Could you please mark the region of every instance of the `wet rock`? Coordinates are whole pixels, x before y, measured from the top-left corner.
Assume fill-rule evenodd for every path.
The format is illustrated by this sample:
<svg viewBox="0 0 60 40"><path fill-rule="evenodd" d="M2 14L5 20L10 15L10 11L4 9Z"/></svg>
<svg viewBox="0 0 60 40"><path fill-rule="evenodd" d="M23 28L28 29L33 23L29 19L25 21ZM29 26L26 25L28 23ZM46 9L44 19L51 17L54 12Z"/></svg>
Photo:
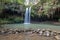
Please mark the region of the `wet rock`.
<svg viewBox="0 0 60 40"><path fill-rule="evenodd" d="M26 31L23 30L21 30L17 32L23 33Z"/></svg>
<svg viewBox="0 0 60 40"><path fill-rule="evenodd" d="M41 29L43 30L39 30L38 34L40 35L44 35L43 34L45 31L45 29Z"/></svg>
<svg viewBox="0 0 60 40"><path fill-rule="evenodd" d="M57 34L60 35L60 32Z"/></svg>
<svg viewBox="0 0 60 40"><path fill-rule="evenodd" d="M51 30L50 36L56 36L57 34L56 30L55 33L53 30L52 32Z"/></svg>
<svg viewBox="0 0 60 40"><path fill-rule="evenodd" d="M17 29L15 29L11 32L14 34L18 34L19 32L19 30Z"/></svg>
<svg viewBox="0 0 60 40"><path fill-rule="evenodd" d="M8 34L12 34L12 31L9 31Z"/></svg>
<svg viewBox="0 0 60 40"><path fill-rule="evenodd" d="M27 35L32 34L33 34L33 30L29 29L27 29L27 31L26 29L24 33Z"/></svg>
<svg viewBox="0 0 60 40"><path fill-rule="evenodd" d="M22 31L18 30L15 32L22 33L20 32Z"/></svg>
<svg viewBox="0 0 60 40"><path fill-rule="evenodd" d="M53 32L54 34L55 37L57 34L57 32L56 31Z"/></svg>
<svg viewBox="0 0 60 40"><path fill-rule="evenodd" d="M5 34L5 31L3 30L2 29L0 33L1 35Z"/></svg>
<svg viewBox="0 0 60 40"><path fill-rule="evenodd" d="M43 31L42 30L40 31L39 32L40 37L42 34L43 36Z"/></svg>
<svg viewBox="0 0 60 40"><path fill-rule="evenodd" d="M0 35L4 35L8 33L7 30L3 29L5 30L0 30Z"/></svg>
<svg viewBox="0 0 60 40"><path fill-rule="evenodd" d="M48 37L50 36L50 32L48 31L49 30L45 31L44 35Z"/></svg>
<svg viewBox="0 0 60 40"><path fill-rule="evenodd" d="M24 33L26 31L24 30L19 29L15 31L19 33Z"/></svg>
<svg viewBox="0 0 60 40"><path fill-rule="evenodd" d="M1 32L0 30L0 34L1 36Z"/></svg>
<svg viewBox="0 0 60 40"><path fill-rule="evenodd" d="M15 34L18 34L18 32L15 32Z"/></svg>
<svg viewBox="0 0 60 40"><path fill-rule="evenodd" d="M13 31L12 30L11 34L15 34L17 32Z"/></svg>
<svg viewBox="0 0 60 40"><path fill-rule="evenodd" d="M51 32L50 36L54 36L54 32Z"/></svg>
<svg viewBox="0 0 60 40"><path fill-rule="evenodd" d="M27 32L33 31L29 29L28 29L24 31Z"/></svg>
<svg viewBox="0 0 60 40"><path fill-rule="evenodd" d="M13 29L9 29L9 31L13 31Z"/></svg>
<svg viewBox="0 0 60 40"><path fill-rule="evenodd" d="M6 33L7 31L7 34L12 34L13 33L13 29L7 29Z"/></svg>
<svg viewBox="0 0 60 40"><path fill-rule="evenodd" d="M46 29L42 29L43 33L47 30Z"/></svg>
<svg viewBox="0 0 60 40"><path fill-rule="evenodd" d="M55 36L55 38L56 40L60 40L60 36Z"/></svg>
<svg viewBox="0 0 60 40"><path fill-rule="evenodd" d="M33 34L33 32L27 32L24 34L28 35Z"/></svg>
<svg viewBox="0 0 60 40"><path fill-rule="evenodd" d="M39 34L40 29L38 29L37 28L36 33Z"/></svg>

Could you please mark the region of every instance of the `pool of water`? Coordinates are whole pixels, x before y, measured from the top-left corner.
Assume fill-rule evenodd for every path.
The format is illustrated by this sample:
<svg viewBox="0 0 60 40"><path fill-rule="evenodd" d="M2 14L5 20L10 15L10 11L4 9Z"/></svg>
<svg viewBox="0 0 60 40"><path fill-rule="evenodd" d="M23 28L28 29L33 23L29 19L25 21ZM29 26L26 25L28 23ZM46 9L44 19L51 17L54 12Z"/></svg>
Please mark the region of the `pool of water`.
<svg viewBox="0 0 60 40"><path fill-rule="evenodd" d="M8 28L27 28L25 29L31 28L36 29L37 28L44 29L48 29L59 30L60 32L60 26L53 25L47 24L5 24L0 26L3 26L1 27Z"/></svg>

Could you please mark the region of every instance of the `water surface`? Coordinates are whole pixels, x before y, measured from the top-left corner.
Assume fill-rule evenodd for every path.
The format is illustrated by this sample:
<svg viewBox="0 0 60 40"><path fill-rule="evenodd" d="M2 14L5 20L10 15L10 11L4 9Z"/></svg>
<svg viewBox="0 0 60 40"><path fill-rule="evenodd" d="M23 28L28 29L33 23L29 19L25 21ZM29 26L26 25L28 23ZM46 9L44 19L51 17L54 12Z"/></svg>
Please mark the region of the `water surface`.
<svg viewBox="0 0 60 40"><path fill-rule="evenodd" d="M26 28L26 29L30 28L37 29L35 28L46 29L51 29L56 30L60 30L60 26L47 24L3 24L5 25L1 25L5 28Z"/></svg>

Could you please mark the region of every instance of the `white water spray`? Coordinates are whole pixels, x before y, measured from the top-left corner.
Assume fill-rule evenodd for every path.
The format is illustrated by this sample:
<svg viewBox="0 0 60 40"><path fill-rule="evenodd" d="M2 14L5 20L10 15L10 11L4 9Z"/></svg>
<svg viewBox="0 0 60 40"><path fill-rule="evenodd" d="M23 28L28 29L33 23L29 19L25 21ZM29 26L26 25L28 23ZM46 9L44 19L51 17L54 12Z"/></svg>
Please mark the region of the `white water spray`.
<svg viewBox="0 0 60 40"><path fill-rule="evenodd" d="M30 24L30 17L31 11L31 7L27 8L26 7L25 17L24 24Z"/></svg>
<svg viewBox="0 0 60 40"><path fill-rule="evenodd" d="M24 23L25 24L30 24L30 20L31 20L30 16L31 12L31 7L32 6L26 8L25 16ZM39 0L25 0L24 4L27 6L29 5L33 5L37 4Z"/></svg>
<svg viewBox="0 0 60 40"><path fill-rule="evenodd" d="M30 24L30 19L31 7L27 7L26 10L25 15L24 24ZM29 5L29 0L25 0L25 5Z"/></svg>

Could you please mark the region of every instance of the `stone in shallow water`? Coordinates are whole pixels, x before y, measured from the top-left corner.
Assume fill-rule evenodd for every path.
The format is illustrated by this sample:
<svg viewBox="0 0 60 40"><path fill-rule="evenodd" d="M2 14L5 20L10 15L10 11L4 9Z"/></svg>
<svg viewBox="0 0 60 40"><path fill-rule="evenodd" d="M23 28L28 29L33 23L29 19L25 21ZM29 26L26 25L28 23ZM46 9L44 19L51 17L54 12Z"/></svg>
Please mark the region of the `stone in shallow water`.
<svg viewBox="0 0 60 40"><path fill-rule="evenodd" d="M36 32L39 33L40 29L37 29Z"/></svg>
<svg viewBox="0 0 60 40"><path fill-rule="evenodd" d="M41 29L43 30L39 30L38 34L39 32L39 35L43 35L43 34L45 31L45 29Z"/></svg>
<svg viewBox="0 0 60 40"><path fill-rule="evenodd" d="M52 31L50 34L50 36L56 36L58 34Z"/></svg>
<svg viewBox="0 0 60 40"><path fill-rule="evenodd" d="M2 31L1 30L0 35L5 35L9 33L6 31Z"/></svg>
<svg viewBox="0 0 60 40"><path fill-rule="evenodd" d="M43 32L42 29L39 33L39 35L43 35Z"/></svg>
<svg viewBox="0 0 60 40"><path fill-rule="evenodd" d="M3 30L1 30L1 34L4 34L6 32Z"/></svg>
<svg viewBox="0 0 60 40"><path fill-rule="evenodd" d="M12 31L9 31L8 34L12 34Z"/></svg>
<svg viewBox="0 0 60 40"><path fill-rule="evenodd" d="M15 34L18 34L18 32L15 32Z"/></svg>
<svg viewBox="0 0 60 40"><path fill-rule="evenodd" d="M57 34L60 35L60 31L57 31Z"/></svg>
<svg viewBox="0 0 60 40"><path fill-rule="evenodd" d="M60 36L55 36L55 38L56 40L60 40Z"/></svg>
<svg viewBox="0 0 60 40"><path fill-rule="evenodd" d="M57 34L56 30L55 32L54 30L54 36L58 35Z"/></svg>
<svg viewBox="0 0 60 40"><path fill-rule="evenodd" d="M46 35L47 37L50 36L50 32L48 31L46 31Z"/></svg>
<svg viewBox="0 0 60 40"><path fill-rule="evenodd" d="M8 29L11 31L13 31L13 29Z"/></svg>
<svg viewBox="0 0 60 40"><path fill-rule="evenodd" d="M37 31L40 31L40 29L37 29Z"/></svg>

